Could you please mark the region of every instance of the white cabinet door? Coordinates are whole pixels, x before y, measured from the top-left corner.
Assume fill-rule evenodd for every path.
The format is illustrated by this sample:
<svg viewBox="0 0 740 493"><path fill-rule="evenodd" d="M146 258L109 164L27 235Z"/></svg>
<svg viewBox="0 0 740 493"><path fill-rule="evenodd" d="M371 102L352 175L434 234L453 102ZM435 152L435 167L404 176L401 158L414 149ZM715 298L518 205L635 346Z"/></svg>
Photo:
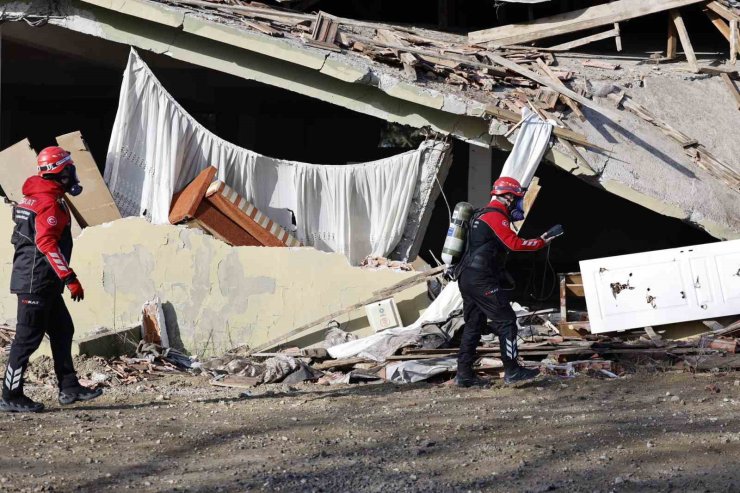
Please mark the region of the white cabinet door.
<svg viewBox="0 0 740 493"><path fill-rule="evenodd" d="M740 314L740 239L703 245L582 261L580 265L592 333L616 331L683 321L705 319L722 316Z"/></svg>

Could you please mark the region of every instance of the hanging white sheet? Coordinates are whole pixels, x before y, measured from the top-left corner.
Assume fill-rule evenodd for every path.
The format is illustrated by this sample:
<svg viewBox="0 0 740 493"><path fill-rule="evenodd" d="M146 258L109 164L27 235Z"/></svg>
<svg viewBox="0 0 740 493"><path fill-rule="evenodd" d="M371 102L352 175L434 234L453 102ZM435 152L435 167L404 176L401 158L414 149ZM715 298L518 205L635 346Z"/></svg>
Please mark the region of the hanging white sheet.
<svg viewBox="0 0 740 493"><path fill-rule="evenodd" d="M387 256L401 239L412 199L425 159L442 159L442 152L426 152L434 144L429 141L416 150L373 162L349 165L316 165L270 158L232 144L214 135L191 117L168 93L133 49L123 79L118 110L106 159L105 180L123 216L145 216L157 225L167 223L172 195L182 189L206 167L213 164L218 170L217 177L255 205L273 220L288 229L286 209L294 212L297 225L296 236L303 243L321 250L344 253L352 264L357 264L368 255Z"/></svg>
<svg viewBox="0 0 740 493"><path fill-rule="evenodd" d="M549 144L553 126L551 122L542 120L537 114L524 106L522 113L523 122L520 126L513 148L502 169L501 176L507 176L517 179L523 187L528 187Z"/></svg>

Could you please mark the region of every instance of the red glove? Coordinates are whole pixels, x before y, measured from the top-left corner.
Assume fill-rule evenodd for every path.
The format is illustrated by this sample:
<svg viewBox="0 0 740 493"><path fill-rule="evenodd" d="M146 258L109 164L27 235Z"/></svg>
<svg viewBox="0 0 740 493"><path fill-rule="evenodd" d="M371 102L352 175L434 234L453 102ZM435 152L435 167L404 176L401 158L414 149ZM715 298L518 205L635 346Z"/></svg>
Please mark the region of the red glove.
<svg viewBox="0 0 740 493"><path fill-rule="evenodd" d="M84 291L82 286L78 279L74 279L74 280L68 283L67 286L69 288L73 301L80 301L84 299Z"/></svg>

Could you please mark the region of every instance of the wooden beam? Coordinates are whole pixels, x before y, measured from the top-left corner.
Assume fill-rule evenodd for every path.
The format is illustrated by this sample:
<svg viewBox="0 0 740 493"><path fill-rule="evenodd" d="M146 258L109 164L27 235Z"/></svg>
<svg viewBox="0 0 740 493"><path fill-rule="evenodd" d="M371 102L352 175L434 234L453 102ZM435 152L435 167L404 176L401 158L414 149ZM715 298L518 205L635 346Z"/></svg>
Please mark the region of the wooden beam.
<svg viewBox="0 0 740 493"><path fill-rule="evenodd" d="M492 42L497 46L526 43L550 37L602 26L701 2L703 0L619 0L612 2L598 5L524 23L508 25L469 33L467 38L471 44L476 44Z"/></svg>
<svg viewBox="0 0 740 493"><path fill-rule="evenodd" d="M737 21L730 21L730 25L727 24L724 19L713 11L704 8L704 12L712 23L717 29L725 38L730 44L730 47L735 46L735 53L740 53L740 43L737 39L733 44L732 39L732 31L731 27L732 23ZM731 55L732 58L732 52Z"/></svg>
<svg viewBox="0 0 740 493"><path fill-rule="evenodd" d="M683 147L685 152L690 156L695 164L709 173L717 179L722 181L734 191L739 191L740 181L740 174L731 166L717 158L695 139L691 138L655 116L648 109L636 102L623 93L611 93L608 98L620 106L660 129L663 133L677 141Z"/></svg>
<svg viewBox="0 0 740 493"><path fill-rule="evenodd" d="M699 66L682 17L679 11L674 9L669 12L678 33L684 53L686 57L690 68L692 72L697 73L699 72Z"/></svg>
<svg viewBox="0 0 740 493"><path fill-rule="evenodd" d="M556 45L549 48L549 50L561 50L565 51L597 41L614 37L619 37L620 34L618 29L611 29L611 30L589 36L568 42ZM621 51L621 46L618 50Z"/></svg>
<svg viewBox="0 0 740 493"><path fill-rule="evenodd" d="M740 21L740 15L736 14L732 11L717 1L711 1L705 6L715 12L728 21L735 20Z"/></svg>
<svg viewBox="0 0 740 493"><path fill-rule="evenodd" d="M563 83L560 80L545 63L541 58L537 58L536 62L540 68L545 74L551 78L554 84L559 85L565 87ZM585 121L586 119L585 115L582 112L575 101L568 97L561 94L561 98L566 105L574 112L581 121Z"/></svg>
<svg viewBox="0 0 740 493"><path fill-rule="evenodd" d="M676 59L677 49L678 33L677 33L675 25L671 16L669 14L668 19L668 34L666 54L666 59Z"/></svg>
<svg viewBox="0 0 740 493"><path fill-rule="evenodd" d="M584 135L565 128L554 127L552 131L553 134L568 140L575 144L590 148L597 149L606 152L610 152L609 150L588 141ZM517 113L488 104L484 111L500 120L507 121L511 123L517 123L521 120L521 116Z"/></svg>
<svg viewBox="0 0 740 493"><path fill-rule="evenodd" d="M736 105L740 110L740 93L736 87L733 82L727 74L724 73L720 75L722 79L727 86L730 92L734 97Z"/></svg>
<svg viewBox="0 0 740 493"><path fill-rule="evenodd" d="M567 97L599 113L616 122L621 118L616 113L569 89L561 83L556 83L550 80L549 77L538 74L512 61L494 53L488 51L484 53L494 62L510 70L550 88Z"/></svg>
<svg viewBox="0 0 740 493"><path fill-rule="evenodd" d="M735 65L737 58L737 54L740 53L740 45L738 31L738 26L739 22L736 20L730 20L730 37L729 41L730 47L730 64Z"/></svg>
<svg viewBox="0 0 740 493"><path fill-rule="evenodd" d="M547 77L536 73L510 60L489 51L483 53L494 62L513 72L517 73L550 88L615 121L619 121L619 115L578 94L561 84L558 86ZM428 55L440 57L439 54L417 49L385 43L361 36L352 35L351 38L369 45L404 51L411 53L423 55ZM443 58L458 61L463 64L492 71L501 70L497 67L460 57L445 54ZM589 143L573 142L589 147L599 147ZM516 118L513 122L518 122L520 118Z"/></svg>
<svg viewBox="0 0 740 493"><path fill-rule="evenodd" d="M236 5L229 5L201 0L172 0L172 3L205 7L216 9L223 9L246 14L250 14L256 17L279 20L292 19L299 21L314 21L317 16L307 14L288 12L275 9Z"/></svg>
<svg viewBox="0 0 740 493"><path fill-rule="evenodd" d="M556 136L559 142L566 147L571 154L575 161L577 165L586 167L595 173L599 172L597 171L571 142L561 137Z"/></svg>
<svg viewBox="0 0 740 493"><path fill-rule="evenodd" d="M615 42L617 51L620 52L622 51L622 46L621 33L620 26L618 22L616 22L612 25L614 25L614 29L617 33L615 37Z"/></svg>

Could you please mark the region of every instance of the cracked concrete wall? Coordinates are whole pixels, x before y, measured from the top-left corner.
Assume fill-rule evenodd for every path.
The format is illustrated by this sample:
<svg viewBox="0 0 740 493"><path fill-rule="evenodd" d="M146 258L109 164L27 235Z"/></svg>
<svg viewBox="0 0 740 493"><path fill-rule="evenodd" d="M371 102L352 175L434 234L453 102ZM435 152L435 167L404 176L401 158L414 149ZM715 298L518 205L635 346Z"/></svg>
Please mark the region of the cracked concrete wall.
<svg viewBox="0 0 740 493"><path fill-rule="evenodd" d="M172 305L180 335L171 333L171 340L181 340L186 349L195 354L218 354L243 342L253 347L317 318L370 297L374 291L387 287L413 274L388 271L369 271L350 266L343 255L320 252L311 248L232 247L198 230L166 225L155 226L140 218L129 218L86 229L76 241L71 264L85 287L85 301L75 304L64 294L76 325L75 341L81 339L98 327L120 328L139 323L142 304L156 296ZM1 206L0 211L0 235L6 239L0 242L0 284L6 291L0 298L0 322L15 323L17 298L7 292L12 265L13 249L9 241L13 226L10 206ZM422 284L395 296L404 323L412 323L428 305L426 286ZM361 334L370 333L363 309L337 319L349 330ZM321 339L318 335L301 342L314 342Z"/></svg>

